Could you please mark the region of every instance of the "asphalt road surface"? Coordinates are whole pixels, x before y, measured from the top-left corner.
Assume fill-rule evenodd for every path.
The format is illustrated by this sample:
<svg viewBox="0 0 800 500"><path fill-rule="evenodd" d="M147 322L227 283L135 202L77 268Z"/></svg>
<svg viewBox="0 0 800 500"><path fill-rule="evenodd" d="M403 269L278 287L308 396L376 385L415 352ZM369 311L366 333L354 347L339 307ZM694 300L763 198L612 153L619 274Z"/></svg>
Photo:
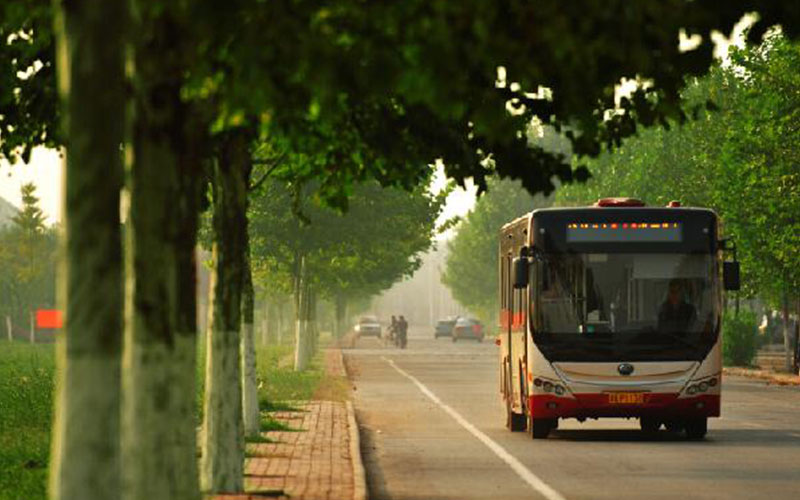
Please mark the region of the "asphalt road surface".
<svg viewBox="0 0 800 500"><path fill-rule="evenodd" d="M708 438L697 443L663 431L654 437L643 437L636 420L614 419L592 420L582 423L568 419L546 440L532 440L527 433L511 433L504 427L505 415L499 398L496 347L489 338L482 343L432 338L432 331L412 330L406 350L400 350L373 338L359 340L355 348L344 352L355 390L354 401L360 426L370 499L442 499L660 499L800 499L800 388L773 386L746 378L724 378L722 418L710 419Z"/></svg>

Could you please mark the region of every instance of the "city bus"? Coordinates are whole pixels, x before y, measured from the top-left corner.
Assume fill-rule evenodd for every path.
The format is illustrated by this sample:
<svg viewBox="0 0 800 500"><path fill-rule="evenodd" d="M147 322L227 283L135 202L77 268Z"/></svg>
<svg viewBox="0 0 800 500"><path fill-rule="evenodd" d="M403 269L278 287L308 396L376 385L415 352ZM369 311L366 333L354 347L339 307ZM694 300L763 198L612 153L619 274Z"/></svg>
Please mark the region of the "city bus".
<svg viewBox="0 0 800 500"><path fill-rule="evenodd" d="M620 417L638 419L642 431L653 434L663 426L670 432L684 432L688 439L704 439L708 417L719 417L722 362L720 326L724 290L739 290L739 266L732 241L720 238L719 217L710 209L681 207L677 200L666 207L646 207L642 201L625 198L605 198L589 207L538 209L501 227L499 254L500 331L496 341L500 352L500 388L506 408L506 426L512 431L528 431L533 438L546 438L558 425L559 419L575 418L582 422L589 418ZM724 258L733 250L732 260Z"/></svg>

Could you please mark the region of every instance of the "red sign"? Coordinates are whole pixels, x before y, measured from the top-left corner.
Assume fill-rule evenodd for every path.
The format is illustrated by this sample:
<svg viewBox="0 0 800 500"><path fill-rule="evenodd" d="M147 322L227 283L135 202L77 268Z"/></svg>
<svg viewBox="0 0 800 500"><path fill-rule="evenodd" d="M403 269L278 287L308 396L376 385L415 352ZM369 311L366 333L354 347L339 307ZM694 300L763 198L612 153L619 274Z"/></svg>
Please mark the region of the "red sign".
<svg viewBox="0 0 800 500"><path fill-rule="evenodd" d="M36 322L37 328L46 329L55 329L62 328L62 315L60 310L46 310L40 309L36 311Z"/></svg>

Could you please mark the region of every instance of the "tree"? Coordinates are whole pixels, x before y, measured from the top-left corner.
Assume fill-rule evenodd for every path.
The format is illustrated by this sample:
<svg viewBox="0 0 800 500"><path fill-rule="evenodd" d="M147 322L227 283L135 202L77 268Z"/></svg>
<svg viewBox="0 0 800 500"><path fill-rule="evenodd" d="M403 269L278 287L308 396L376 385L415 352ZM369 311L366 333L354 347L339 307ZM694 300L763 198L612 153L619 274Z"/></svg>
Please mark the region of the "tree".
<svg viewBox="0 0 800 500"><path fill-rule="evenodd" d="M785 367L788 372L792 365L792 334L789 328L790 303L800 300L800 217L800 148L796 140L800 131L800 77L795 69L800 63L800 45L787 42L782 36L774 35L760 47L737 51L732 60L743 73L735 107L729 110L731 127L727 128L719 165L720 184L725 187L717 191L716 196L727 228L736 238L743 263L749 267L747 274L754 289L758 290L774 305L783 310L784 328Z"/></svg>
<svg viewBox="0 0 800 500"><path fill-rule="evenodd" d="M287 282L284 289L293 290L299 311L303 311L302 294L319 294L337 303L337 321L340 331L347 302L360 296L370 296L390 287L395 281L414 272L420 265L419 254L430 247L435 221L443 205L443 196L433 197L420 188L411 193L392 188L382 188L374 182L357 185L350 198L348 211L342 214L313 200L311 186L306 187L299 193L293 193L291 187L277 181L265 183L263 192L253 200L250 216L253 229L253 259L260 276L266 275L270 281L261 285L275 287L280 276ZM300 331L300 365L304 363L309 352L305 350L305 331ZM302 323L308 319L301 316L297 320Z"/></svg>
<svg viewBox="0 0 800 500"><path fill-rule="evenodd" d="M478 199L474 208L458 225L454 237L447 242L448 252L441 281L451 290L454 298L468 309L486 320L496 319L499 308L497 301L497 290L499 262L497 238L502 225L537 208L541 208L549 205L549 200L541 196L531 196L520 183L507 180L490 179L487 193Z"/></svg>
<svg viewBox="0 0 800 500"><path fill-rule="evenodd" d="M21 187L23 207L11 219L11 223L8 227L0 228L0 293L4 298L0 311L0 317L8 316L21 325L30 322L36 309L53 307L55 303L56 236L54 228L48 228L38 202L33 184L26 184Z"/></svg>
<svg viewBox="0 0 800 500"><path fill-rule="evenodd" d="M97 0L58 3L56 29L59 47L58 74L66 151L64 228L62 236L61 307L65 314L65 326L59 342L57 362L59 375L50 469L50 491L53 499L114 499L120 497L120 355L122 343L122 259L119 209L122 174L120 146L123 142L125 95L123 54L127 16L125 2ZM37 38L45 41L48 31L45 27ZM54 61L45 59L45 67Z"/></svg>

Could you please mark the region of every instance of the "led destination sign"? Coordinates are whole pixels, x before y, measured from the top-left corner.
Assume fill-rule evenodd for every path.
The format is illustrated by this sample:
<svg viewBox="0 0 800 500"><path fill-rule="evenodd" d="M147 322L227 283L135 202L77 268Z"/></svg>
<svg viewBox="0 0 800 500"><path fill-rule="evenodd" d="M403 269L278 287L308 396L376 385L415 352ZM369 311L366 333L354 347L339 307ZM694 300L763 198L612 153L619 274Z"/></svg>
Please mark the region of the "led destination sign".
<svg viewBox="0 0 800 500"><path fill-rule="evenodd" d="M682 223L670 222L655 223L618 222L608 223L571 223L567 225L566 236L566 242L573 243L616 242L637 242L654 243L665 242L676 243L682 241Z"/></svg>

